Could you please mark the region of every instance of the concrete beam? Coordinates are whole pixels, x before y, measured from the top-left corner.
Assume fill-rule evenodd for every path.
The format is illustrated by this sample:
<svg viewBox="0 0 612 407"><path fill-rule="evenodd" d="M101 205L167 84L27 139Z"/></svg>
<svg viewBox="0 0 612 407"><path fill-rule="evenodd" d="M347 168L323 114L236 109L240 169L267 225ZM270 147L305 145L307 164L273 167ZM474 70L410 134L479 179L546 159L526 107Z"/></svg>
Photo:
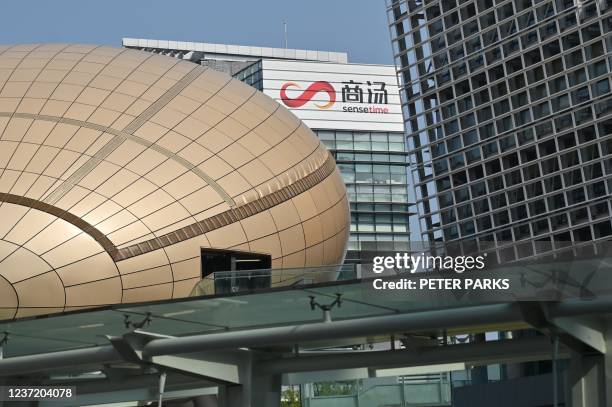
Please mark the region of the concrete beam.
<svg viewBox="0 0 612 407"><path fill-rule="evenodd" d="M602 354L606 353L607 348L605 336L602 328L597 321L583 317L567 317L563 318L555 318L550 322L555 326L596 351Z"/></svg>
<svg viewBox="0 0 612 407"><path fill-rule="evenodd" d="M151 361L156 365L168 367L179 371L193 374L204 377L210 380L224 384L238 384L242 383L244 379L240 374L245 370L240 367L246 364L250 363L251 352L247 351L227 351L225 352L206 352L195 354L184 355L183 357L168 355L154 356Z"/></svg>

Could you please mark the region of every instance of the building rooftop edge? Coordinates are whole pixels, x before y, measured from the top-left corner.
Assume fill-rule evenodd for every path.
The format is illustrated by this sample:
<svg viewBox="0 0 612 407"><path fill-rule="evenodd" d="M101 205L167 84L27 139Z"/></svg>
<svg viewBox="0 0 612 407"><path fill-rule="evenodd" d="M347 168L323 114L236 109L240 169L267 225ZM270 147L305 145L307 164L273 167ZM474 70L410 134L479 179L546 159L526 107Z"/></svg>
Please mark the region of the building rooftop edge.
<svg viewBox="0 0 612 407"><path fill-rule="evenodd" d="M126 47L139 47L154 48L173 49L183 51L195 51L222 54L236 54L256 57L267 58L302 60L330 62L348 63L348 54L345 52L339 52L315 50L308 50L250 46L208 43L198 42L131 38L122 38L122 45Z"/></svg>

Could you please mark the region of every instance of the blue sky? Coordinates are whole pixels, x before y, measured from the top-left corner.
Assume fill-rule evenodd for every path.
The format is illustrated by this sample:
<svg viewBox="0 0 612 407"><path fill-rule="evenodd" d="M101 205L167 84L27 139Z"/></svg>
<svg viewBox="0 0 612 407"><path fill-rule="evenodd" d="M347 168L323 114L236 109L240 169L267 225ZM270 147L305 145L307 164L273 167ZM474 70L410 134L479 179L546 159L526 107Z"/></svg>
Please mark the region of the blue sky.
<svg viewBox="0 0 612 407"><path fill-rule="evenodd" d="M0 27L0 43L7 44L41 42L75 42L114 45L119 46L122 37L150 38L277 47L284 47L282 20L286 19L288 23L288 44L290 48L299 48L338 51L348 51L350 62L373 63L393 63L383 0L149 0L21 0L2 2L2 23Z"/></svg>

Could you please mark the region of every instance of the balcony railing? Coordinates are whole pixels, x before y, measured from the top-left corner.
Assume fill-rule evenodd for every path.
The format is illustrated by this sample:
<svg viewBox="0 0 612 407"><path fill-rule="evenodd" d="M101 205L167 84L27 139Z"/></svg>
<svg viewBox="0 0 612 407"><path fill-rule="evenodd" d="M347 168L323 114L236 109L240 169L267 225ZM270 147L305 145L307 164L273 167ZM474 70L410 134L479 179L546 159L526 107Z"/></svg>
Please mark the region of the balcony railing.
<svg viewBox="0 0 612 407"><path fill-rule="evenodd" d="M196 296L257 291L272 288L305 285L323 282L351 280L357 278L357 272L354 264L335 265L314 267L292 268L263 269L236 271L227 271L215 272L203 278L192 290L191 296Z"/></svg>

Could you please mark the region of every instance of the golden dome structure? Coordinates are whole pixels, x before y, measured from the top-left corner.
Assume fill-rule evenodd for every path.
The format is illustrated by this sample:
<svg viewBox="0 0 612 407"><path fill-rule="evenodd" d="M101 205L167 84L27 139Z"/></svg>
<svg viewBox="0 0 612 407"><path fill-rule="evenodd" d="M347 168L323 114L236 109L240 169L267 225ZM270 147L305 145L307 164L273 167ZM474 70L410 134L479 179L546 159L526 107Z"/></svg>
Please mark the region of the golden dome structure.
<svg viewBox="0 0 612 407"><path fill-rule="evenodd" d="M202 276L202 249L210 248L268 255L272 269L338 264L342 262L346 248L350 220L345 186L331 154L298 118L267 96L227 75L186 61L134 50L92 45L47 44L39 45L0 46L0 320L107 305L186 297Z"/></svg>

